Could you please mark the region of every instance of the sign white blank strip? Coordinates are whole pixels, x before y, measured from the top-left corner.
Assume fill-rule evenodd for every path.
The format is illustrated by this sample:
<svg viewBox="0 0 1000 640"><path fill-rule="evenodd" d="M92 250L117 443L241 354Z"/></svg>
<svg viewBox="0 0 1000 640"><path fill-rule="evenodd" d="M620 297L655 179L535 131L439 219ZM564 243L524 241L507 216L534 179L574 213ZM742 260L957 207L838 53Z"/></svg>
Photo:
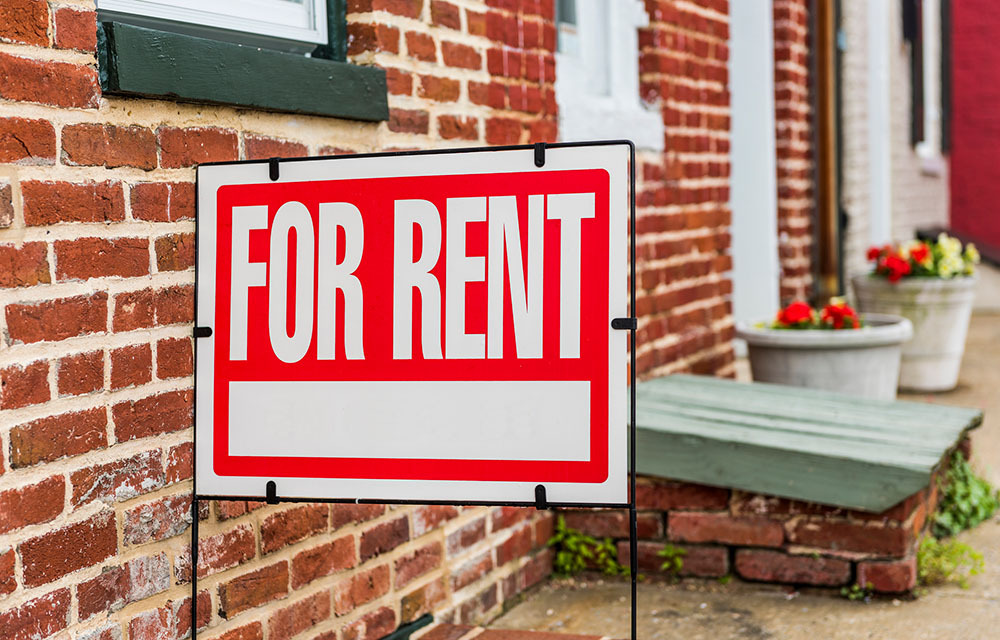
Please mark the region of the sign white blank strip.
<svg viewBox="0 0 1000 640"><path fill-rule="evenodd" d="M374 382L328 381L264 382L230 382L230 455L243 456L317 457L588 461L590 441L590 383L586 381L389 381Z"/></svg>

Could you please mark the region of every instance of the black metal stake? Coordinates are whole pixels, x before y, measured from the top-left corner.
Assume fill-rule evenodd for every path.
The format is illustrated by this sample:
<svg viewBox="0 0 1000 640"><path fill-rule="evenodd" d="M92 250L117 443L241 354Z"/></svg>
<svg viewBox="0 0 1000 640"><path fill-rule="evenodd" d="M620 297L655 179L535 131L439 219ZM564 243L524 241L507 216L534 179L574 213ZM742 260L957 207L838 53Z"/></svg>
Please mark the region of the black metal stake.
<svg viewBox="0 0 1000 640"><path fill-rule="evenodd" d="M192 523L191 550L191 634L192 640L197 640L198 613L197 608L198 595L197 586L198 551L199 509L199 501L196 493L192 493L192 511L193 519Z"/></svg>

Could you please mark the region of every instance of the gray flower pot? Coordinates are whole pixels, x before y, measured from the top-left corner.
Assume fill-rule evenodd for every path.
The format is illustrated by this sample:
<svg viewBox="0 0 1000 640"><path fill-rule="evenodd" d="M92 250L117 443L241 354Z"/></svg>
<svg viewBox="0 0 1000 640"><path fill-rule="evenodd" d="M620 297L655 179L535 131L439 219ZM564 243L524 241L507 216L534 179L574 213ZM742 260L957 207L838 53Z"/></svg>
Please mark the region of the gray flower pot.
<svg viewBox="0 0 1000 640"><path fill-rule="evenodd" d="M888 313L900 315L911 321L914 331L913 339L903 347L899 386L901 390L923 391L946 391L956 387L974 298L975 278L969 276L946 279L927 277L905 278L893 284L880 277L858 276L852 280L860 312Z"/></svg>
<svg viewBox="0 0 1000 640"><path fill-rule="evenodd" d="M779 330L737 324L736 336L747 341L753 380L820 389L872 398L891 400L895 398L900 365L901 346L913 333L912 324L906 319L898 316L877 314L864 314L865 327L854 330Z"/></svg>

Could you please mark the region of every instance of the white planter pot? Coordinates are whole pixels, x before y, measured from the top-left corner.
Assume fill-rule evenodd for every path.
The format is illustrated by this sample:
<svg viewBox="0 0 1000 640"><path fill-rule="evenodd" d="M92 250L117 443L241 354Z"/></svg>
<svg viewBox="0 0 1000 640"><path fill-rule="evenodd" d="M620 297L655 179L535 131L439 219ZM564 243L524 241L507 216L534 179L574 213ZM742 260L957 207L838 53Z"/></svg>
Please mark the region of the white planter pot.
<svg viewBox="0 0 1000 640"><path fill-rule="evenodd" d="M896 397L902 343L911 337L913 331L911 323L903 317L866 313L863 317L868 326L853 330L780 330L737 325L736 335L747 341L753 380L820 389L873 398L891 400Z"/></svg>
<svg viewBox="0 0 1000 640"><path fill-rule="evenodd" d="M913 339L903 347L900 377L900 389L918 391L948 391L956 386L974 298L975 277L960 277L948 280L928 277L905 278L893 284L880 277L858 276L853 279L854 290L860 312L897 314L910 320L914 329Z"/></svg>

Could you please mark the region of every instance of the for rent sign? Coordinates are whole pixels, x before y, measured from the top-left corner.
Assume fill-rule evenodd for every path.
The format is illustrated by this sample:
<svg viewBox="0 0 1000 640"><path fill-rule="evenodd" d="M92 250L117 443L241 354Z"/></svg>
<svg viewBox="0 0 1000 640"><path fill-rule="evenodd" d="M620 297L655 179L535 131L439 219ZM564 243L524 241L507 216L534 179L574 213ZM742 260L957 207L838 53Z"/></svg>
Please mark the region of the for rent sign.
<svg viewBox="0 0 1000 640"><path fill-rule="evenodd" d="M532 501L536 484L544 484L551 502L625 503L627 468L626 332L611 330L611 319L627 315L629 146L548 147L543 168L535 167L531 149L316 159L281 162L278 180L271 181L267 163L208 164L198 169L198 324L214 331L197 344L197 482L200 495L260 496L271 479L282 497L466 501Z"/></svg>

